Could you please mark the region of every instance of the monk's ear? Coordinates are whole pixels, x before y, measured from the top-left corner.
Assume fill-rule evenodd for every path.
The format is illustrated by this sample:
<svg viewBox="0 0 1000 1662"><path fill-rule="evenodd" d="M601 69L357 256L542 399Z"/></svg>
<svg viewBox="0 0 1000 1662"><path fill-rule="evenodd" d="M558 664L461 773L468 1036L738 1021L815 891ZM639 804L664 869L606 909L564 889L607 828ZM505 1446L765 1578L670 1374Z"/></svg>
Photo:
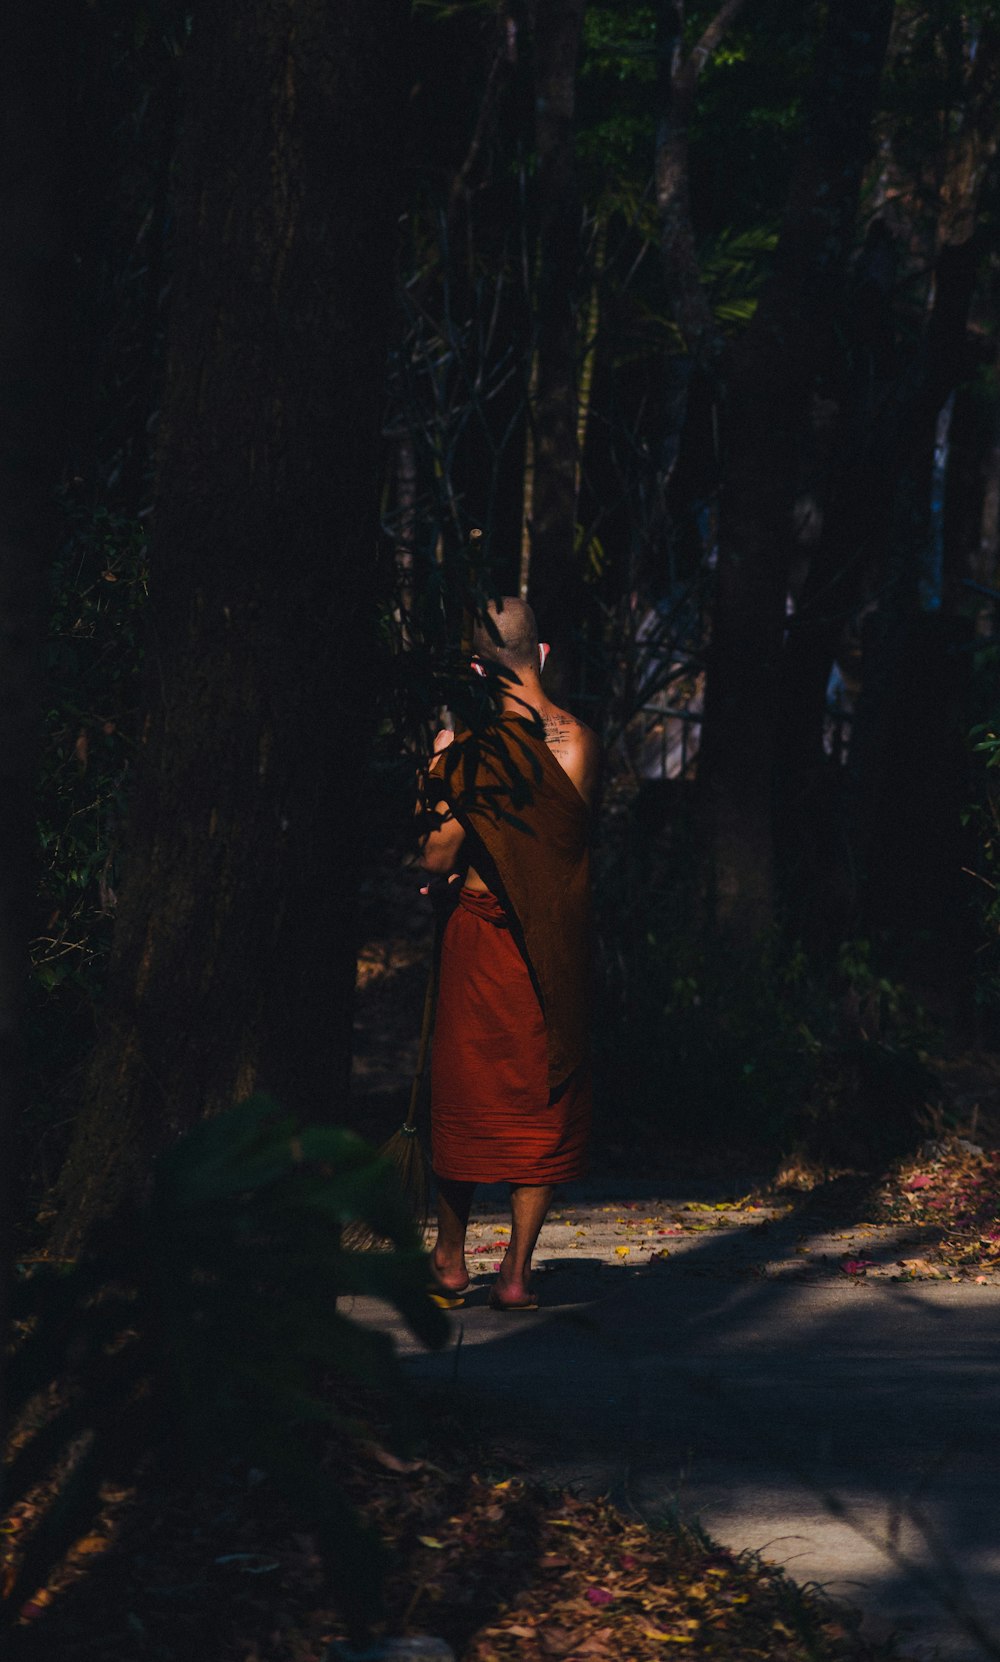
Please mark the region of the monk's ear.
<svg viewBox="0 0 1000 1662"><path fill-rule="evenodd" d="M539 668L540 674L544 669L546 661L551 649L548 643L541 642L539 645Z"/></svg>

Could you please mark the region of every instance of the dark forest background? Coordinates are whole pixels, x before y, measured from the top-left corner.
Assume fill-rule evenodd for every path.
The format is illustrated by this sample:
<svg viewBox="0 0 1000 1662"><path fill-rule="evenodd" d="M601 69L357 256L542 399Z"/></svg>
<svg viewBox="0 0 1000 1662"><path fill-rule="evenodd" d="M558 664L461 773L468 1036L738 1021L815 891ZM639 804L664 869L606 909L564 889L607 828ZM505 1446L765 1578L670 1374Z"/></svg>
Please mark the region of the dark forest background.
<svg viewBox="0 0 1000 1662"><path fill-rule="evenodd" d="M941 1075L960 1058L999 1050L996 874L1000 553L1000 12L955 0L724 0L720 7L663 0L247 0L241 4L18 4L2 64L0 184L0 1044L7 1258L74 1258L103 1220L146 1196L157 1158L207 1119L267 1092L295 1122L379 1132L348 1092L359 902L412 856L412 779L436 725L466 698L462 619L489 595L526 593L552 646L548 690L600 733L608 761L597 838L599 1149L621 1167L705 1152L764 1172L791 1158L869 1167L948 1120Z"/></svg>

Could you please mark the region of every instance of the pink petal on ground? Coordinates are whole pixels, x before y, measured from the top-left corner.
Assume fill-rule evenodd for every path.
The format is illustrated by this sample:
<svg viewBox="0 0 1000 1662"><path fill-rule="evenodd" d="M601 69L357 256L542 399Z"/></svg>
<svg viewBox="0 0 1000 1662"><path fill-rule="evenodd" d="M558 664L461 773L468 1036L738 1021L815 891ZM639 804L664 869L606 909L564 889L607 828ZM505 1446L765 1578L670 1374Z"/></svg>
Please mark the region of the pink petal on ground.
<svg viewBox="0 0 1000 1662"><path fill-rule="evenodd" d="M847 1259L842 1262L840 1267L844 1273L850 1276L862 1276L874 1261L861 1258L855 1259Z"/></svg>
<svg viewBox="0 0 1000 1662"><path fill-rule="evenodd" d="M913 1191L927 1188L933 1186L933 1179L927 1175L918 1175L913 1178L903 1186L906 1191Z"/></svg>
<svg viewBox="0 0 1000 1662"><path fill-rule="evenodd" d="M606 1606L614 1602L614 1595L604 1587L594 1587L587 1588L584 1595L589 1602L596 1606Z"/></svg>

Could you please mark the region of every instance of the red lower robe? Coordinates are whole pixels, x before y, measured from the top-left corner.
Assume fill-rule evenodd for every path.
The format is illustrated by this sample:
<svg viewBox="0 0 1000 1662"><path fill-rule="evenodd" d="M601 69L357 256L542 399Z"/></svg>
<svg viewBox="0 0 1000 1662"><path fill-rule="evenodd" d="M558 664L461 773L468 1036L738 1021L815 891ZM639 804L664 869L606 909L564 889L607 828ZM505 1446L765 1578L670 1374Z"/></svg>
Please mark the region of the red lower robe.
<svg viewBox="0 0 1000 1662"><path fill-rule="evenodd" d="M584 1175L591 1111L591 1074L589 1060L582 1061L556 1089L550 1088L549 1039L538 994L500 902L491 894L463 888L458 905L448 921L442 944L437 1016L432 1063L432 1135L434 1172L440 1177L461 1181L548 1185Z"/></svg>

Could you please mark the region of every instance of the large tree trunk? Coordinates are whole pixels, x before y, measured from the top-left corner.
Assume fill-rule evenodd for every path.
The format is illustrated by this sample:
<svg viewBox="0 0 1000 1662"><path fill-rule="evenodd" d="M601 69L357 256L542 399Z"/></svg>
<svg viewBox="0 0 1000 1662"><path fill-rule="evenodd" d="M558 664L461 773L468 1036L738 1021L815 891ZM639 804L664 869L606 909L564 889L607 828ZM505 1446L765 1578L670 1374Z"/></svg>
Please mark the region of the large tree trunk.
<svg viewBox="0 0 1000 1662"><path fill-rule="evenodd" d="M407 0L246 0L240 7L213 0L200 8L189 64L177 173L175 278L156 497L148 713L130 828L128 863L115 942L107 1010L79 1126L64 1173L63 1244L140 1180L151 1152L186 1125L262 1087L312 1118L341 1113L348 1083L354 954L353 909L359 843L358 786L371 719L369 661L375 581L377 436L389 306Z"/></svg>
<svg viewBox="0 0 1000 1662"><path fill-rule="evenodd" d="M806 554L808 568L783 652L779 826L808 911L807 928L823 918L837 932L862 898L856 881L867 865L867 844L884 836L885 745L875 740L909 633L916 627L925 653L930 636L917 619L921 555L932 542L932 471L941 412L973 367L968 330L979 256L973 237L982 185L997 143L997 82L1000 66L996 33L986 29L967 73L964 100L938 191L933 301L922 336L904 356L895 340L894 292L899 251L914 245L918 230L907 207L918 194L913 182L894 172L896 236L881 218L872 224L840 330L849 342L830 408L838 416L814 471L824 479L813 507L820 534ZM865 629L865 683L853 730L850 767L833 782L822 744L828 678L846 631L867 603L876 608ZM831 836L837 795L851 803L851 838L835 850ZM890 821L910 812L902 800ZM877 797L882 805L875 815L868 806Z"/></svg>
<svg viewBox="0 0 1000 1662"><path fill-rule="evenodd" d="M717 921L735 940L748 943L769 926L774 914L773 794L780 655L784 628L798 439L806 425L818 358L838 305L844 268L854 234L858 195L892 12L892 0L845 0L830 10L799 164L791 186L773 271L751 324L734 344L724 365L723 484L716 598L714 607L700 770L705 799Z"/></svg>
<svg viewBox="0 0 1000 1662"><path fill-rule="evenodd" d="M581 207L576 181L574 133L575 79L583 26L584 0L536 0L534 17L539 230L537 296L537 376L532 421L531 557L529 593L543 632L564 654L570 650L572 625L578 613L579 575L574 557L577 469L577 285L579 274Z"/></svg>
<svg viewBox="0 0 1000 1662"><path fill-rule="evenodd" d="M0 454L0 1439L4 1420L3 1361L6 1342L14 1196L12 1162L17 1124L24 1106L24 1005L29 976L28 949L36 875L35 795L39 731L39 666L46 568L57 533L52 503L66 437L66 365L69 262L67 256L69 75L70 45L75 33L69 7L58 0L19 0L6 16L0 71Z"/></svg>

